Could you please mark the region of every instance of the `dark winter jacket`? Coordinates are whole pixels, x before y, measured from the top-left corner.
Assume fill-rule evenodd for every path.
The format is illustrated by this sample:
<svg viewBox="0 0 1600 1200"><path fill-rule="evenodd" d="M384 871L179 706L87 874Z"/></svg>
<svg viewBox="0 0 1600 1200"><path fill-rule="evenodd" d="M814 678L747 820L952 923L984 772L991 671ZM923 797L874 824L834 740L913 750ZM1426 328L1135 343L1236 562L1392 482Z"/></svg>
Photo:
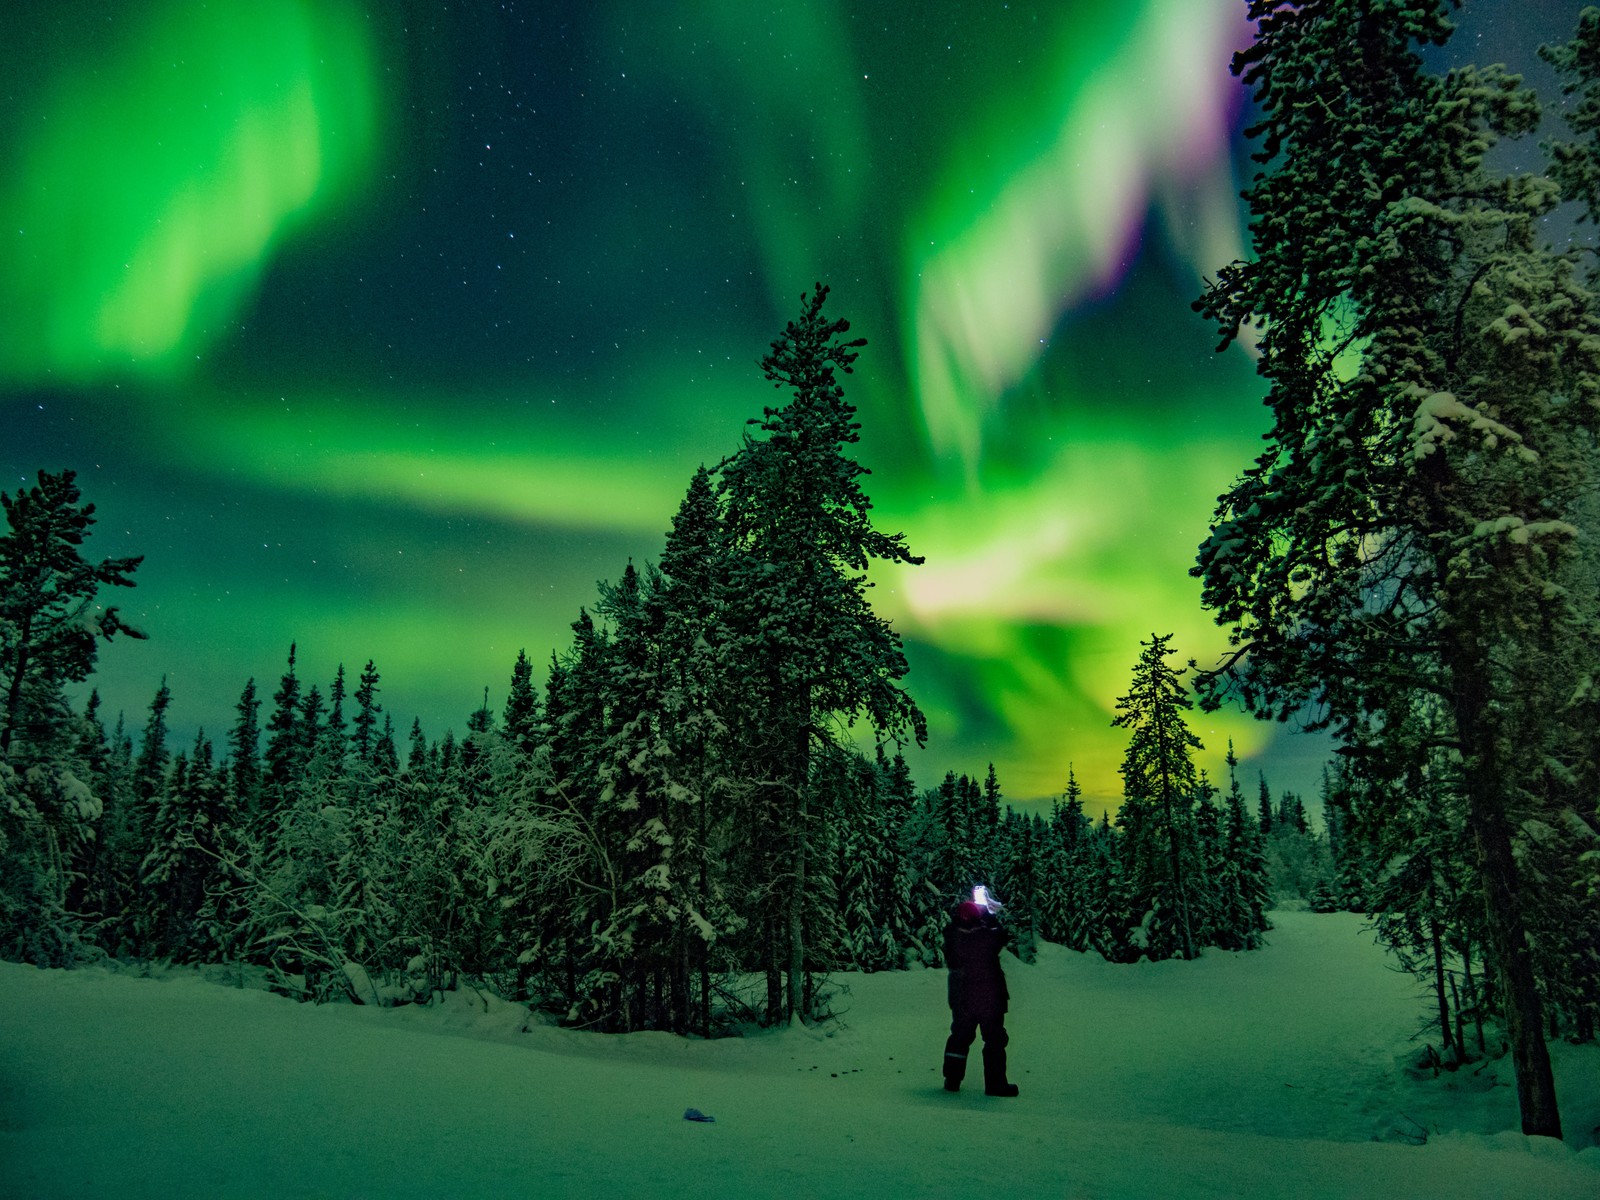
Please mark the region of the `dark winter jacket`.
<svg viewBox="0 0 1600 1200"><path fill-rule="evenodd" d="M981 1020L997 1017L1007 1012L1009 995L999 955L1009 940L1009 935L994 916L986 914L975 921L953 920L946 929L944 939L945 958L949 969L948 998L952 1012Z"/></svg>

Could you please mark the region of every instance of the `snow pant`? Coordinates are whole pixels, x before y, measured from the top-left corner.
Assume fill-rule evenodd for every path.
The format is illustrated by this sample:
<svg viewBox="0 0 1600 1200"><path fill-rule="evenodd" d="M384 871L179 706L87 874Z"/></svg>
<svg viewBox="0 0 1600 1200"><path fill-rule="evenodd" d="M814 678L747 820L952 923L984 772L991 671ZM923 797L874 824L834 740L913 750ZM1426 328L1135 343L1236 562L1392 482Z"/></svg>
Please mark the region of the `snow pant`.
<svg viewBox="0 0 1600 1200"><path fill-rule="evenodd" d="M953 1016L950 1035L946 1045L942 1072L948 1083L959 1085L966 1073L968 1052L975 1040L977 1032L981 1029L984 1041L982 1053L986 1091L1007 1084L1007 1046L1009 1038L1004 1026L1003 1013L982 1018L956 1011Z"/></svg>

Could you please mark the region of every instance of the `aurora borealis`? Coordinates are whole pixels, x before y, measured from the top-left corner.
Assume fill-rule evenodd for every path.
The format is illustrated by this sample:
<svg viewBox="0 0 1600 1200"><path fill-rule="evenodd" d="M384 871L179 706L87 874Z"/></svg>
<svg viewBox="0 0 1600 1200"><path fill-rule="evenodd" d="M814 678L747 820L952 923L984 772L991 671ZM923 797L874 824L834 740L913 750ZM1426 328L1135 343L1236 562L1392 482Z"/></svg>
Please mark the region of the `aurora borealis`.
<svg viewBox="0 0 1600 1200"><path fill-rule="evenodd" d="M1237 0L873 3L360 4L354 0L23 0L0 16L0 486L10 492L42 469L72 468L100 516L90 553L147 556L122 611L150 640L107 648L94 682L135 727L164 674L176 724L222 732L247 677L270 693L293 640L310 681L375 659L387 712L438 737L489 697L497 710L519 648L544 663L600 579L655 554L692 471L727 454L770 395L754 363L815 280L869 344L849 381L881 528L903 532L927 565L878 577L875 602L907 639L913 693L930 716L930 749L912 759L920 783L994 762L1011 798L1059 793L1071 762L1092 799L1114 797L1123 738L1109 723L1143 636L1174 631L1183 654L1208 662L1223 644L1187 574L1215 497L1254 454L1266 419L1247 352L1214 353L1214 335L1187 307L1206 274L1242 252L1243 96L1226 63L1250 33ZM1229 737L1279 785L1313 789L1321 747L1225 713L1195 719L1215 778ZM1565 35L1576 5L1483 5L1473 44L1499 56Z"/></svg>

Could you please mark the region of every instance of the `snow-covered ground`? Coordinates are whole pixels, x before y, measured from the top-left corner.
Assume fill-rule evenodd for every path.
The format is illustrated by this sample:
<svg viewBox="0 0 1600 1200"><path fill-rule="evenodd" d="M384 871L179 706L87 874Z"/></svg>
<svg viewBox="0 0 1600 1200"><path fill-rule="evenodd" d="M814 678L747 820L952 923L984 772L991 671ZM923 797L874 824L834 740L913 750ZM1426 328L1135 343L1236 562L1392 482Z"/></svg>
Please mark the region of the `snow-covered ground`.
<svg viewBox="0 0 1600 1200"><path fill-rule="evenodd" d="M313 1007L176 972L152 980L95 969L64 973L0 963L0 1194L19 1197L610 1197L1139 1197L1539 1197L1600 1197L1600 1050L1554 1046L1567 1144L1519 1135L1509 1063L1418 1082L1397 1070L1423 1013L1412 981L1393 971L1354 916L1280 913L1266 951L1126 968L1047 946L1033 968L1010 962L1013 1101L943 1092L937 1072L946 1026L943 971L841 977L836 1022L707 1043L654 1034L604 1037L527 1023L525 1010L462 992L436 1008ZM690 1106L715 1117L714 1124L685 1121Z"/></svg>

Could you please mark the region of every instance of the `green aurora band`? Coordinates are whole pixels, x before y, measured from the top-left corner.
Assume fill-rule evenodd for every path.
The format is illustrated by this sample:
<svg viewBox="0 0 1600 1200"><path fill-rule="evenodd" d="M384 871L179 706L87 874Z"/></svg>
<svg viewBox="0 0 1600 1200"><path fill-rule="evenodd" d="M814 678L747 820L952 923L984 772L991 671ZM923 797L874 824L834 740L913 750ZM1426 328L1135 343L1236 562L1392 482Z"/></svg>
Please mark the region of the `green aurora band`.
<svg viewBox="0 0 1600 1200"><path fill-rule="evenodd" d="M54 70L33 82L31 102L11 125L0 211L6 231L16 231L0 272L0 306L12 326L0 352L0 368L8 380L87 382L126 371L179 371L219 337L253 291L256 276L296 220L332 202L363 166L373 137L376 97L366 44L350 12L286 0L256 0L240 5L167 4L112 17L105 33L71 23L72 42L54 38L39 46L8 37L7 79L31 74L17 55Z"/></svg>
<svg viewBox="0 0 1600 1200"><path fill-rule="evenodd" d="M41 468L73 467L102 518L92 550L148 556L124 608L152 639L107 650L95 683L135 726L165 673L179 718L220 731L247 676L269 694L293 639L308 681L376 660L389 713L438 737L488 697L497 709L518 648L539 660L567 644L567 623L630 558L653 558L693 469L735 449L743 422L771 398L753 363L815 279L870 344L850 381L881 528L903 530L926 566L879 575L875 601L906 638L932 738L913 760L920 783L994 762L1012 798L1059 794L1071 763L1093 802L1115 803L1123 738L1109 723L1143 637L1175 630L1183 653L1208 662L1223 646L1187 573L1215 497L1254 454L1266 418L1247 353L1212 354L1213 335L1186 309L1203 276L1241 252L1236 139L1241 99L1226 62L1249 32L1233 0L998 5L805 4L772 15L736 0L665 6L606 3L558 21L534 6L443 15L421 4L166 1L122 5L114 22L88 20L95 4L29 5L0 18L0 63L14 83L0 148L0 405L12 430L0 456L7 491ZM1196 718L1214 779L1229 738L1282 785L1308 786L1292 738L1227 713Z"/></svg>

